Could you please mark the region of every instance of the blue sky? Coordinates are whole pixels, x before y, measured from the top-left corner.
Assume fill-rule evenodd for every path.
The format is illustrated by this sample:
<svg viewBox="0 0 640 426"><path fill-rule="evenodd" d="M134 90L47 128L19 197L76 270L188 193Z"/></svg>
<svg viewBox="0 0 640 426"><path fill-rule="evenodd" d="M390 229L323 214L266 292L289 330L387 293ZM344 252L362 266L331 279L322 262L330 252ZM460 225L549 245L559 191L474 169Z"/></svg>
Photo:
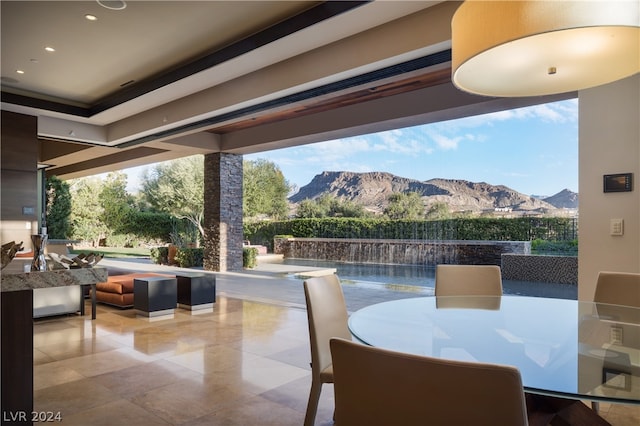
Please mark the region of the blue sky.
<svg viewBox="0 0 640 426"><path fill-rule="evenodd" d="M566 188L578 193L578 103L575 99L513 110L343 139L249 155L245 159L266 158L279 166L288 181L301 187L309 183L315 175L325 171L350 171L355 172L384 171L403 177L424 181L434 178L459 179L507 186L522 193L532 195L552 195Z"/></svg>
<svg viewBox="0 0 640 426"><path fill-rule="evenodd" d="M288 182L302 187L310 182L314 176L325 171L350 171L355 172L384 171L403 177L424 181L434 178L458 179L506 186L525 194L551 196L566 188L578 193L578 100L564 101L401 129L248 155L243 158L250 160L264 158L279 166ZM128 170L130 186L135 186L136 174L141 168Z"/></svg>

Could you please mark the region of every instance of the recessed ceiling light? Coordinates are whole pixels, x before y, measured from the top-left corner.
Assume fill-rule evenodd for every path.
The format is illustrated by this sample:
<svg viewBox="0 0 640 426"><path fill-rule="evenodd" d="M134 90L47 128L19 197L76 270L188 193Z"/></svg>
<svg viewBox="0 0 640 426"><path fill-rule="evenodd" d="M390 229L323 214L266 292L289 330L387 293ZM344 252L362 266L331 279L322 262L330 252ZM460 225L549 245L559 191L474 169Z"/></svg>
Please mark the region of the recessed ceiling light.
<svg viewBox="0 0 640 426"><path fill-rule="evenodd" d="M20 74L24 74L25 72L22 70L16 70L16 73Z"/></svg>
<svg viewBox="0 0 640 426"><path fill-rule="evenodd" d="M96 21L99 19L94 15L90 14L86 14L85 17L87 20L92 21Z"/></svg>
<svg viewBox="0 0 640 426"><path fill-rule="evenodd" d="M115 0L117 1L103 0L97 0L97 3L104 7L108 9L115 10L120 10L125 9L127 5L125 1L121 1Z"/></svg>
<svg viewBox="0 0 640 426"><path fill-rule="evenodd" d="M52 47L48 46L44 48L46 49L45 50L48 52L55 52L55 49Z"/></svg>

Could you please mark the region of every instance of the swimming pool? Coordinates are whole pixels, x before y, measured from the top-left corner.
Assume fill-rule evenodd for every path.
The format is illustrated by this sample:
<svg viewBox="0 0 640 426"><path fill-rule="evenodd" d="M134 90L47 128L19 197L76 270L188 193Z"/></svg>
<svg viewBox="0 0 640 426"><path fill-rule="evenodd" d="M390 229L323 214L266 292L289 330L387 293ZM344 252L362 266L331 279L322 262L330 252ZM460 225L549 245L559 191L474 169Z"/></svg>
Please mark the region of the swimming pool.
<svg viewBox="0 0 640 426"><path fill-rule="evenodd" d="M433 294L435 283L435 267L411 265L362 264L302 259L283 259L284 264L303 266L312 266L322 268L335 268L341 280L346 285L352 282L358 284L393 286L407 286L422 287L427 294ZM503 280L503 290L504 294L567 299L577 300L577 286L571 284L549 283L522 281Z"/></svg>

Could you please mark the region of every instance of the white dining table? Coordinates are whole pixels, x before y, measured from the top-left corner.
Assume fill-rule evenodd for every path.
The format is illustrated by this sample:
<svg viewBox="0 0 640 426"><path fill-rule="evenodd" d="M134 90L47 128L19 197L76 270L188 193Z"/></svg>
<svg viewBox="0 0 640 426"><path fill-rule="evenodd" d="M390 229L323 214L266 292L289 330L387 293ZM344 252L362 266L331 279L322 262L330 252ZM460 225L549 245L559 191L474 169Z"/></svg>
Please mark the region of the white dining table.
<svg viewBox="0 0 640 426"><path fill-rule="evenodd" d="M368 345L409 353L446 359L494 363L515 366L521 373L524 388L530 398L542 404L551 401L567 401L552 408L559 410L580 400L633 404L640 404L640 309L626 306L608 305L573 300L505 295L496 297L472 296L429 297L395 300L368 306L353 313L349 319L349 329L356 338ZM581 403L576 409L581 411L581 415L591 416L596 413ZM602 419L596 415L594 422Z"/></svg>

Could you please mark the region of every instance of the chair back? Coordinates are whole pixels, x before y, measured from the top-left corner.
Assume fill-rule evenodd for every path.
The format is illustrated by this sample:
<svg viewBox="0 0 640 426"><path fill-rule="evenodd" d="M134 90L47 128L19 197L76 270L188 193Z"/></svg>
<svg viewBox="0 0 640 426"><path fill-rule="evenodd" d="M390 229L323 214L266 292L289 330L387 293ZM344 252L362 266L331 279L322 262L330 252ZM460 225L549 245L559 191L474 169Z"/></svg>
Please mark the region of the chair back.
<svg viewBox="0 0 640 426"><path fill-rule="evenodd" d="M500 267L495 265L436 265L435 290L435 296L501 296L503 291Z"/></svg>
<svg viewBox="0 0 640 426"><path fill-rule="evenodd" d="M330 342L333 360L336 426L419 425L463 425L486 426L505 425L515 426L528 425L526 403L520 373L516 368L509 366L446 360L391 351L333 338Z"/></svg>
<svg viewBox="0 0 640 426"><path fill-rule="evenodd" d="M640 273L611 272L607 271L601 271L598 276L595 293L594 302L601 303L639 307L640 309Z"/></svg>
<svg viewBox="0 0 640 426"><path fill-rule="evenodd" d="M329 342L332 337L337 337L350 340L351 334L348 328L348 314L340 281L336 274L310 278L304 281L304 290L307 309L311 351L312 374L317 377L321 372L331 365L332 361Z"/></svg>

